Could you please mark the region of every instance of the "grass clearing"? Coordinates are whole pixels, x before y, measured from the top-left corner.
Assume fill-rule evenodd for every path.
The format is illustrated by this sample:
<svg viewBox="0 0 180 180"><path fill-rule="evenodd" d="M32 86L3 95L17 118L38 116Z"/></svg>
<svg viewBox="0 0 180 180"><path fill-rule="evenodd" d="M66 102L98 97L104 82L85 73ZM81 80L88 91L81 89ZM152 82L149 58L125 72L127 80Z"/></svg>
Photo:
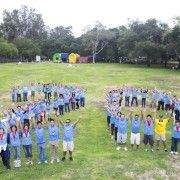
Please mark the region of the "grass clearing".
<svg viewBox="0 0 180 180"><path fill-rule="evenodd" d="M40 81L47 82L54 80L55 82L59 81L65 84L74 84L82 86L87 89L87 96L86 100L87 104L85 108L65 115L62 119L69 117L75 120L80 114L83 119L77 128L76 133L75 144L74 161L51 165L37 165L37 156L36 145L33 143L33 160L35 164L29 167L26 164L23 156L23 167L16 169L12 168L9 174L5 172L1 162L0 163L0 177L3 179L13 179L24 180L25 178L34 180L35 179L122 179L144 179L148 176L148 179L177 179L180 171L179 160L162 151L153 153L144 151L143 143L138 151L131 151L129 144L129 133L128 136L128 152L121 150L118 153L115 148L115 143L110 138L109 134L106 129L106 113L104 110L105 94L105 90L123 86L124 85L142 87L146 87L151 89L155 87L167 91L175 92L180 97L180 71L175 71L167 69L155 68L147 68L143 66L115 64L77 64L70 68L67 64L39 63L40 64L31 63L18 65L14 64L0 64L0 105L8 106L12 103L9 101L10 97L9 93L11 86L26 83L29 81L36 82ZM169 123L167 134L168 150L170 149L171 127ZM60 155L62 155L62 141L60 144ZM49 146L46 150L49 158Z"/></svg>

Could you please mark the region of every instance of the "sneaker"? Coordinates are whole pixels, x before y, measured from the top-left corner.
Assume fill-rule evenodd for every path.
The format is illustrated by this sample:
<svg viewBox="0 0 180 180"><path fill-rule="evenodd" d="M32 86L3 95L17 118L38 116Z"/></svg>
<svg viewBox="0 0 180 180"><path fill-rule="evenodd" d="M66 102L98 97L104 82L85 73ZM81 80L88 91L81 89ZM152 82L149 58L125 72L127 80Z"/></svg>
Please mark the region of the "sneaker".
<svg viewBox="0 0 180 180"><path fill-rule="evenodd" d="M53 164L54 162L53 158L50 163Z"/></svg>
<svg viewBox="0 0 180 180"><path fill-rule="evenodd" d="M148 152L148 149L145 149L146 152Z"/></svg>
<svg viewBox="0 0 180 180"><path fill-rule="evenodd" d="M38 164L41 164L41 161L39 161Z"/></svg>
<svg viewBox="0 0 180 180"><path fill-rule="evenodd" d="M127 151L127 147L124 147L124 150Z"/></svg>
<svg viewBox="0 0 180 180"><path fill-rule="evenodd" d="M164 151L167 152L168 152L166 148Z"/></svg>
<svg viewBox="0 0 180 180"><path fill-rule="evenodd" d="M31 165L33 165L33 161L31 159L30 164Z"/></svg>
<svg viewBox="0 0 180 180"><path fill-rule="evenodd" d="M153 148L152 150L151 148L151 152L154 152Z"/></svg>
<svg viewBox="0 0 180 180"><path fill-rule="evenodd" d="M28 161L27 160L26 165L29 165L30 163L30 161Z"/></svg>
<svg viewBox="0 0 180 180"><path fill-rule="evenodd" d="M178 152L174 152L175 155L178 155Z"/></svg>
<svg viewBox="0 0 180 180"><path fill-rule="evenodd" d="M49 162L46 160L43 162L46 164Z"/></svg>
<svg viewBox="0 0 180 180"><path fill-rule="evenodd" d="M65 161L65 157L63 157L62 159L63 163Z"/></svg>
<svg viewBox="0 0 180 180"><path fill-rule="evenodd" d="M60 161L58 157L57 159L57 163L61 162Z"/></svg>
<svg viewBox="0 0 180 180"><path fill-rule="evenodd" d="M73 161L73 158L71 157L68 159L71 161Z"/></svg>
<svg viewBox="0 0 180 180"><path fill-rule="evenodd" d="M119 151L120 149L119 145L116 149L117 150Z"/></svg>
<svg viewBox="0 0 180 180"><path fill-rule="evenodd" d="M174 154L174 152L172 151L169 153Z"/></svg>

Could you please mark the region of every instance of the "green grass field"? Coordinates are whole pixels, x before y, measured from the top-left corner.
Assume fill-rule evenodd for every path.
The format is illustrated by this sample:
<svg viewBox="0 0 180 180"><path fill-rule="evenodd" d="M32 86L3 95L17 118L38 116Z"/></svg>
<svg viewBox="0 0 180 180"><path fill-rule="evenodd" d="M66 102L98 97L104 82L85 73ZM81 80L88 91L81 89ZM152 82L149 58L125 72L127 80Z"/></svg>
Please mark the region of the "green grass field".
<svg viewBox="0 0 180 180"><path fill-rule="evenodd" d="M34 166L26 166L24 156L22 162L22 167L18 169L13 169L7 174L0 160L0 179L16 179L20 180L29 179L85 179L156 179L178 179L180 176L180 156L171 156L169 152L167 154L163 151L151 153L152 152L145 152L143 143L138 151L134 151L130 150L128 135L128 151L116 151L114 141L111 140L106 126L106 113L104 107L105 91L111 89L125 85L132 86L163 89L168 92L170 91L180 96L180 71L174 71L166 69L152 68L147 68L143 66L112 64L77 64L70 68L65 64L41 63L43 64L24 64L20 65L12 64L0 64L0 104L6 106L10 105L10 97L9 93L11 86L26 83L30 81L36 82L41 81L47 82L52 80L66 84L77 84L87 89L87 104L85 108L75 112L65 115L62 119L68 117L75 121L78 116L82 115L82 121L78 126L75 141L74 161L70 163L67 159L66 162L57 164L39 165L36 164L37 160L36 146L34 143L33 151L33 155ZM168 126L167 136L168 142L168 149L170 152L171 126L171 122ZM60 147L60 157L62 154L62 141ZM49 158L49 146L47 150Z"/></svg>

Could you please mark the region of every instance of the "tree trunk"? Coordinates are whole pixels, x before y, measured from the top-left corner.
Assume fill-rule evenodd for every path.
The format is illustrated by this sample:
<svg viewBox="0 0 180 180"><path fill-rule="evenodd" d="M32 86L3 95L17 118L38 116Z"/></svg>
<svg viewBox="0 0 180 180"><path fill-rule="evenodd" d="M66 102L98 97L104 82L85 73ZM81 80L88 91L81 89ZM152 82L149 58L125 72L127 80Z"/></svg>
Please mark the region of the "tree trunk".
<svg viewBox="0 0 180 180"><path fill-rule="evenodd" d="M147 66L150 67L151 66L151 62L150 58L147 57Z"/></svg>
<svg viewBox="0 0 180 180"><path fill-rule="evenodd" d="M93 52L93 63L95 63L95 54Z"/></svg>
<svg viewBox="0 0 180 180"><path fill-rule="evenodd" d="M166 69L167 67L167 62L166 59L164 63L166 64L164 64Z"/></svg>
<svg viewBox="0 0 180 180"><path fill-rule="evenodd" d="M178 69L180 69L180 58L179 61Z"/></svg>

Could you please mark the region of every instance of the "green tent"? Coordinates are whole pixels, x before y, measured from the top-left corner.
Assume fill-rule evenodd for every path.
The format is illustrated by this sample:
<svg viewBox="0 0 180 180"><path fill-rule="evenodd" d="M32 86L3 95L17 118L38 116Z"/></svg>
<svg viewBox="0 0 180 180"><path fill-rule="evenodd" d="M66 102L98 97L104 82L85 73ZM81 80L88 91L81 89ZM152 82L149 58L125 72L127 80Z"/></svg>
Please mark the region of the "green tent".
<svg viewBox="0 0 180 180"><path fill-rule="evenodd" d="M61 54L59 53L55 53L53 56L53 62L56 63L60 63L61 61Z"/></svg>

